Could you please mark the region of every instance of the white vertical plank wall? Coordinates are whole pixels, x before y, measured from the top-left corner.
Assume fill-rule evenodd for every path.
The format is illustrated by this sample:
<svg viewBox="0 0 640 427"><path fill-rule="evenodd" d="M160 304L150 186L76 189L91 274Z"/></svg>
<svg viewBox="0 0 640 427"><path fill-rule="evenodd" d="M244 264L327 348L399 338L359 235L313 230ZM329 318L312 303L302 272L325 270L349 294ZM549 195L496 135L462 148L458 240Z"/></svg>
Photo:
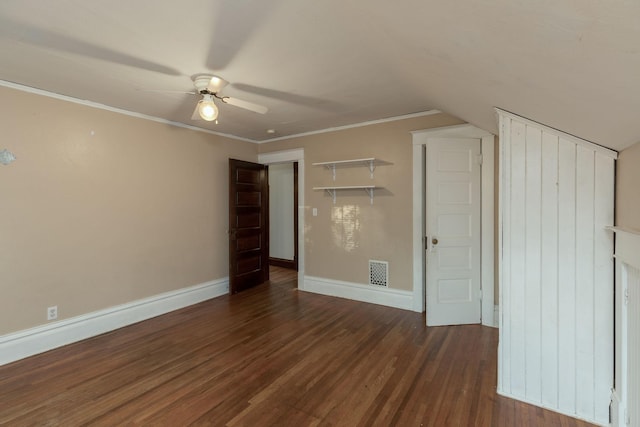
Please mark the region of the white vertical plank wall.
<svg viewBox="0 0 640 427"><path fill-rule="evenodd" d="M576 264L575 191L576 164L575 145L559 137L558 164L558 227L558 325L558 363L557 380L559 384L558 395L558 408L561 412L570 413L575 406L575 322L576 282L575 278ZM562 371L562 379L558 376Z"/></svg>
<svg viewBox="0 0 640 427"><path fill-rule="evenodd" d="M547 195L541 202L541 347L546 350L541 353L541 365L553 372L558 373L558 341L559 337L558 322L558 274L559 270L558 249L558 209L559 205L558 192L558 154L559 140L557 136L544 132L542 142L542 176L541 193ZM557 407L559 386L558 374L541 376L541 404L548 407Z"/></svg>
<svg viewBox="0 0 640 427"><path fill-rule="evenodd" d="M640 329L636 326L640 324L640 272L639 267L634 267L628 264L624 263L622 267L624 269L625 283L625 325L623 326L625 334L625 367L626 375L624 387L625 408L620 425L636 426L640 424Z"/></svg>
<svg viewBox="0 0 640 427"><path fill-rule="evenodd" d="M617 227L610 227L616 234L616 302L615 306L616 318L616 378L612 406L612 427L630 426L628 427L640 426L640 327L640 267L640 232Z"/></svg>
<svg viewBox="0 0 640 427"><path fill-rule="evenodd" d="M525 374L525 395L537 401L541 401L541 269L541 217L542 195L541 189L542 175L542 157L541 152L542 130L532 126L526 126L525 141L525 197L526 214L524 222L525 232L525 298L524 302L525 310Z"/></svg>
<svg viewBox="0 0 640 427"><path fill-rule="evenodd" d="M501 157L500 208L501 237L500 260L500 326L498 393L599 424L608 424L613 372L614 324L613 309L613 235L605 228L614 224L614 163L617 153L504 111L497 109L500 120L500 153Z"/></svg>
<svg viewBox="0 0 640 427"><path fill-rule="evenodd" d="M626 388L627 409L626 413L625 422L629 425L636 425L640 424L640 329L636 326L640 324L640 269L629 267L627 271L629 280L627 291L627 326L628 342L626 359L628 364L627 367L628 374Z"/></svg>
<svg viewBox="0 0 640 427"><path fill-rule="evenodd" d="M601 345L595 345L594 362L594 380L595 384L611 383L614 370L614 365L615 331L611 332L611 326L615 319L614 306L614 285L615 269L612 262L613 238L607 227L615 221L614 211L611 207L615 205L615 160L609 156L595 155L595 169L594 200L600 201L594 207L594 318L594 337L602 337ZM608 389L594 389L594 401L611 401L611 385ZM609 418L608 408L595 408L595 418L599 420ZM608 283L608 286L597 286L602 283ZM606 304L598 303L606 300Z"/></svg>

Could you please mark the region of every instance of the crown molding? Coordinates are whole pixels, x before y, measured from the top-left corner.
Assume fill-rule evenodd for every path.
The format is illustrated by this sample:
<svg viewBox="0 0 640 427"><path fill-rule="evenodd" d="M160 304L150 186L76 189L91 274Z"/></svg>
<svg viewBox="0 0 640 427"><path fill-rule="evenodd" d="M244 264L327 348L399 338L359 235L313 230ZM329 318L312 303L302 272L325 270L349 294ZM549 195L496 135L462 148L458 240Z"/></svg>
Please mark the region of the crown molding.
<svg viewBox="0 0 640 427"><path fill-rule="evenodd" d="M0 86L38 95L69 102L89 107L112 112L124 115L191 130L257 144L262 144L313 135L350 129L378 124L432 115L442 113L438 110L431 110L357 123L307 132L273 138L262 140L258 140L241 137L235 135L219 132L161 118L111 106L95 102L76 98L4 80L0 80Z"/></svg>
<svg viewBox="0 0 640 427"><path fill-rule="evenodd" d="M313 131L279 137L259 141L255 141L259 144L285 140L301 137L331 132L344 130L378 124L426 116L443 113L439 110L431 110L386 118L373 120L369 121L329 128Z"/></svg>
<svg viewBox="0 0 640 427"><path fill-rule="evenodd" d="M23 85L8 81L0 80L0 86L6 87L17 90L38 95L69 102L89 107L112 112L128 116L156 122L173 126L210 134L247 142L257 143L257 141L247 138L239 137L235 135L218 132L189 125L182 123L144 114L86 100L82 100L77 98Z"/></svg>

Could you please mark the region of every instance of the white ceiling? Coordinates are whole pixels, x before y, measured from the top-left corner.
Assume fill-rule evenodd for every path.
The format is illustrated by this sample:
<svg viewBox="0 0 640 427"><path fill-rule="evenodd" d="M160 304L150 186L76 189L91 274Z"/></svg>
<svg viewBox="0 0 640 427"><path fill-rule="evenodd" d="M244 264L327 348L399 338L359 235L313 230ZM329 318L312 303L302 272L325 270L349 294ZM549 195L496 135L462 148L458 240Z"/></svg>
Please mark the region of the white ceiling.
<svg viewBox="0 0 640 427"><path fill-rule="evenodd" d="M640 2L636 0L401 0L180 0L4 0L0 1L0 79L114 107L205 128L257 141L434 109L449 113L497 134L495 106L608 147L619 150L640 141ZM178 93L159 93L152 90L192 91L191 76L202 73L216 73L231 82L224 94L267 106L270 112L260 115L231 106L222 105L218 124L190 120L198 96ZM276 135L267 134L266 129L276 129Z"/></svg>

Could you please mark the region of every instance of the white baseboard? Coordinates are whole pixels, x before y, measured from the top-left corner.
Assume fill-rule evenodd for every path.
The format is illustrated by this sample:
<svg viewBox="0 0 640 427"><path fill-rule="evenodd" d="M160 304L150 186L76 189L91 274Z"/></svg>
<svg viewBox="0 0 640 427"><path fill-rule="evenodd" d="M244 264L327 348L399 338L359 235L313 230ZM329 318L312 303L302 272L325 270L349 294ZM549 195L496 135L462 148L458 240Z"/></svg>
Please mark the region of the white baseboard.
<svg viewBox="0 0 640 427"><path fill-rule="evenodd" d="M56 322L0 336L0 366L24 358L117 329L135 323L154 317L228 293L229 285L228 277L216 280L139 300Z"/></svg>
<svg viewBox="0 0 640 427"><path fill-rule="evenodd" d="M304 286L300 290L359 301L408 310L413 311L413 292L381 287L376 287L372 285L365 285L323 278L308 276L304 276Z"/></svg>

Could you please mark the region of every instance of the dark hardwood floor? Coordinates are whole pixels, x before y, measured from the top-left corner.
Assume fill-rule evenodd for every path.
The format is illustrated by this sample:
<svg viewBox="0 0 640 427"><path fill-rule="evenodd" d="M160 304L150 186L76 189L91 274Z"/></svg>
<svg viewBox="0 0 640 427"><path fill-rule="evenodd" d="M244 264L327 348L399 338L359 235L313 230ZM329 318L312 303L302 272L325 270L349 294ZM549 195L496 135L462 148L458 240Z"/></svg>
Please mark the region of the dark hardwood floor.
<svg viewBox="0 0 640 427"><path fill-rule="evenodd" d="M296 272L272 267L271 283L231 296L220 297L106 334L0 367L0 425L18 426L35 425L177 426L196 425L233 426L582 426L590 425L495 394L497 330L476 325L470 326L426 328L423 314L296 291Z"/></svg>

